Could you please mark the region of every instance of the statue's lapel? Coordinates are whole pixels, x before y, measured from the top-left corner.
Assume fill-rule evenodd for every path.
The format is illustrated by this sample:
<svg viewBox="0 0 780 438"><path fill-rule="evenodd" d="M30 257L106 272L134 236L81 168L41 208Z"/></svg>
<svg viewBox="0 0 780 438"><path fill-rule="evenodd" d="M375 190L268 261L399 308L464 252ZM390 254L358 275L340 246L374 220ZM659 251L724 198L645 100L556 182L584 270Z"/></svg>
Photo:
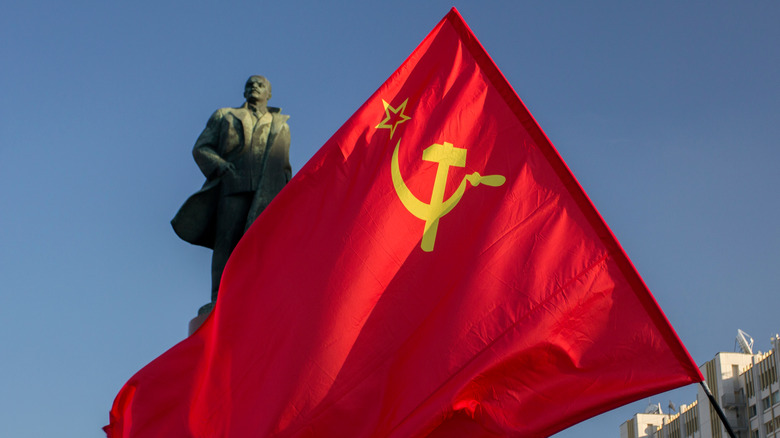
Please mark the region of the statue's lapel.
<svg viewBox="0 0 780 438"><path fill-rule="evenodd" d="M247 147L251 144L253 131L252 128L254 124L250 112L246 107L246 103L241 107L236 109L234 113L239 120L241 121L244 141L244 146Z"/></svg>

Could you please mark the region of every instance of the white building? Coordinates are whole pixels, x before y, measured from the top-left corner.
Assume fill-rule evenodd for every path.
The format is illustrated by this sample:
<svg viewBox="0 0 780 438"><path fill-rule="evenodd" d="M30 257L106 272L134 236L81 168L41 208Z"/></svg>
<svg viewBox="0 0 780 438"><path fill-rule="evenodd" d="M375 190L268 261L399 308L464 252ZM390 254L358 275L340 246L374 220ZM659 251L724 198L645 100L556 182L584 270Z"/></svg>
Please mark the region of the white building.
<svg viewBox="0 0 780 438"><path fill-rule="evenodd" d="M737 436L741 438L780 438L780 385L777 371L780 367L780 334L772 339L772 351L756 354L721 352L700 367L711 391L722 407L731 426ZM662 413L660 406L645 413L637 414L620 426L620 438L729 438L728 434L702 388L698 388L697 401L681 406L678 413Z"/></svg>

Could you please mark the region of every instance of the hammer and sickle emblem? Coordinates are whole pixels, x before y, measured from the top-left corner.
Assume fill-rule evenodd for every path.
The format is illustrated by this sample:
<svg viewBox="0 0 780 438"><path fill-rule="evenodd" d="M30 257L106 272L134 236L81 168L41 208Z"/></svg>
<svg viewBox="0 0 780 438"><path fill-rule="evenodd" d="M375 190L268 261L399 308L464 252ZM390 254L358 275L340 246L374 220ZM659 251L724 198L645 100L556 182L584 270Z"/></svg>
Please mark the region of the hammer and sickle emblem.
<svg viewBox="0 0 780 438"><path fill-rule="evenodd" d="M497 187L503 185L505 181L505 177L501 175L490 175L482 176L477 172L465 176L454 193L446 201L444 197L449 166L464 167L466 162L467 149L454 147L451 143L433 144L423 151L423 160L438 163L437 171L432 191L431 202L427 204L417 199L407 186L401 175L398 160L399 140L394 150L391 163L391 171L393 184L396 192L406 209L418 218L425 221L421 247L423 251L429 252L433 251L439 220L454 208L464 195L467 181L476 188L480 183L488 186Z"/></svg>

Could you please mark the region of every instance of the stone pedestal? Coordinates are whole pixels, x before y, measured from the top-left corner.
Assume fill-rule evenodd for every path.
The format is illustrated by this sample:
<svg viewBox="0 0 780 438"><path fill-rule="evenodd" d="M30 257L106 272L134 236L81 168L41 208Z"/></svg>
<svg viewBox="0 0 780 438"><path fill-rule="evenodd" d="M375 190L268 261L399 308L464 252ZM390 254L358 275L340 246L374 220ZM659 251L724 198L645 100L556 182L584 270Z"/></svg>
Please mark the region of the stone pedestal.
<svg viewBox="0 0 780 438"><path fill-rule="evenodd" d="M198 315L189 322L188 332L188 336L192 335L203 323L211 312L213 308L213 303L209 303L199 308Z"/></svg>

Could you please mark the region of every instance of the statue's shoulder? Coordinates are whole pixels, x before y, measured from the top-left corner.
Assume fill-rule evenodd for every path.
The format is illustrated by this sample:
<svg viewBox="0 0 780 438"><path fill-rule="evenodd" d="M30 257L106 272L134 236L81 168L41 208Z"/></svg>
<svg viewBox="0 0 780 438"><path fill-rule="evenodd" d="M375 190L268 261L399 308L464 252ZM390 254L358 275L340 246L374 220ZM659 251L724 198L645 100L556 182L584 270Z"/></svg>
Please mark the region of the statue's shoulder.
<svg viewBox="0 0 780 438"><path fill-rule="evenodd" d="M223 108L219 108L211 115L210 120L221 120L226 117L231 116L241 118L241 112L246 112L246 109L242 107L227 107Z"/></svg>
<svg viewBox="0 0 780 438"><path fill-rule="evenodd" d="M274 123L286 124L287 120L291 117L289 115L283 114L281 112L281 108L275 107L267 107L268 112L272 114L274 121Z"/></svg>

